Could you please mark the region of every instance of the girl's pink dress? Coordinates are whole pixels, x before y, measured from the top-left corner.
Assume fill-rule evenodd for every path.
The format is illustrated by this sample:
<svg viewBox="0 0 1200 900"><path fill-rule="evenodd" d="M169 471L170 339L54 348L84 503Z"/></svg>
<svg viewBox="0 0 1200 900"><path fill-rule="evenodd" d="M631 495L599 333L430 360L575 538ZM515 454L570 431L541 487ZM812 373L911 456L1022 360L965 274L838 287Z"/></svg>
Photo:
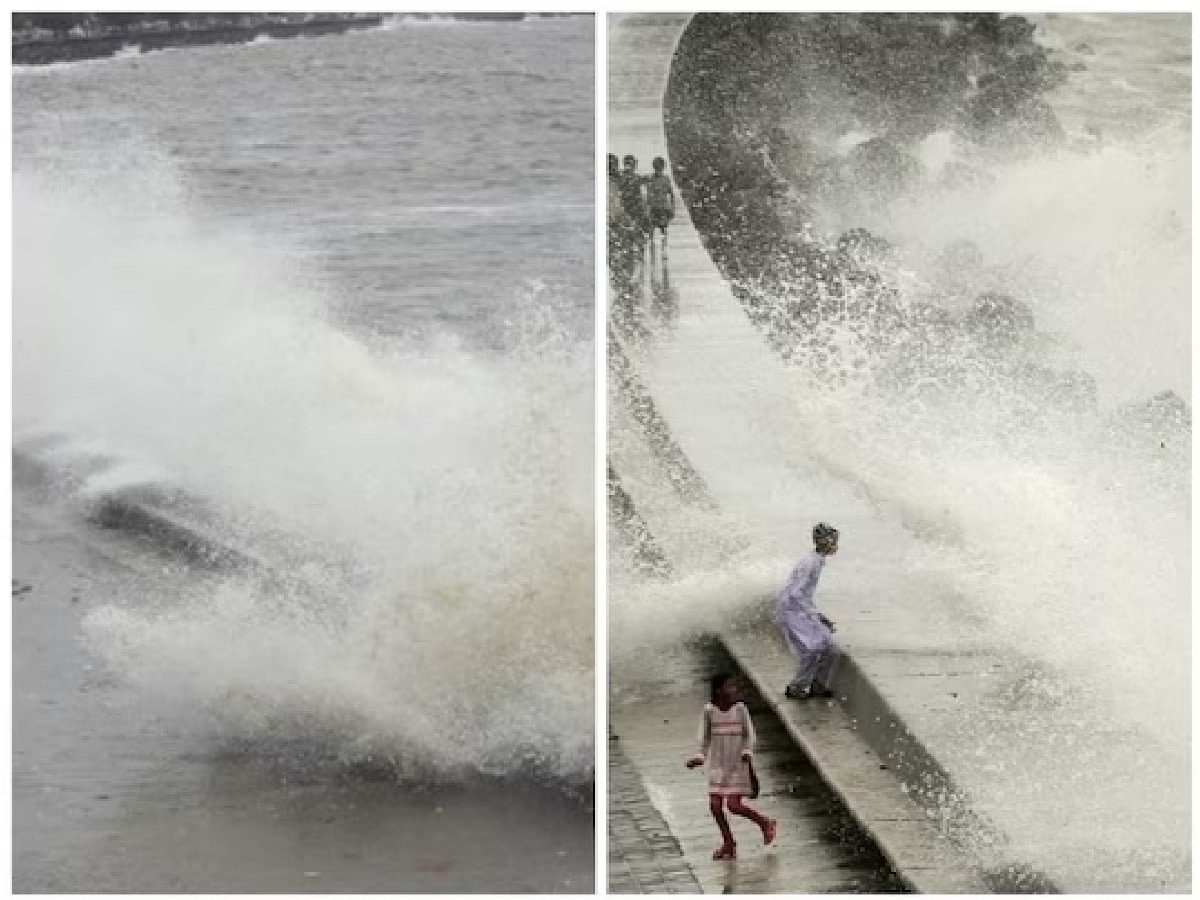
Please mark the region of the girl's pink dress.
<svg viewBox="0 0 1200 900"><path fill-rule="evenodd" d="M699 730L700 752L695 758L705 760L707 764L708 793L726 796L748 796L751 792L749 765L742 757L744 751L754 751L755 735L750 715L744 703L737 702L724 712L710 702L705 705Z"/></svg>

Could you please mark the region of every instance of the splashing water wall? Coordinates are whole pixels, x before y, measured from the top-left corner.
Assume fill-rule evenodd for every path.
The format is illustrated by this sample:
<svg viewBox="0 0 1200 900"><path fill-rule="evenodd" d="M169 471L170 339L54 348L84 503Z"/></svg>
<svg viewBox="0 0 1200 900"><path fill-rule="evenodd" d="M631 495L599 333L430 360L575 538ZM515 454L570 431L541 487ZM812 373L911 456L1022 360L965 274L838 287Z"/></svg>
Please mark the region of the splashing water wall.
<svg viewBox="0 0 1200 900"><path fill-rule="evenodd" d="M234 541L274 547L307 585L295 593L236 578L188 597L130 598L128 605L96 611L84 624L90 643L122 677L214 715L233 738L325 742L348 759L372 759L424 775L532 773L570 781L590 780L592 767L592 350L560 326L564 313L542 294L514 304L503 353L482 354L447 334L424 341L361 341L331 324L324 298L289 252L196 214L180 176L162 156L137 147L108 159L108 171L69 178L18 171L14 179L14 430L64 433L77 445L121 458L128 482L161 481L211 502Z"/></svg>
<svg viewBox="0 0 1200 900"><path fill-rule="evenodd" d="M884 304L873 285L822 283L815 309L796 302L795 285L747 287L740 297L791 364L756 372L761 403L744 416L771 434L780 483L737 491L737 473L754 474L752 460L726 459L722 470L705 470L721 505L706 544L715 549L730 530L750 534L750 550L651 586L629 572L615 574L614 642L637 646L722 623L745 608L747 596L777 591L813 520L829 519L843 528L844 548L821 582L827 602L855 609L857 599L951 597L942 617L912 623L932 645L963 630L1034 661L1033 690L1062 711L1045 732L997 742L984 722L962 724L990 766L1028 766L1022 747L1052 743L1084 773L1106 756L1104 792L1140 796L1150 810L1139 840L1156 848L1124 861L1129 838L1119 823L1079 822L1045 842L1045 859L1068 858L1085 877L1089 867L1127 865L1150 885L1189 883L1188 796L1190 781L1190 414L1145 420L1129 408L1166 389L1190 400L1190 125L1186 76L1154 125L1132 134L1108 133L1103 146L974 153L949 131L934 132L909 148L921 167L914 185L885 205L804 195L813 160L773 158L817 233L831 245L850 227L867 227L893 245L886 253L863 252L858 261L890 287ZM785 90L771 82L763 108L783 95L838 112L783 121L784 128L837 157L886 130L876 121L844 121L828 136L810 133L843 115L844 97L825 97L811 82ZM1026 303L1036 325L1003 353L966 325L973 298L985 291L1002 291ZM675 164L690 149L674 133L732 143L713 121L698 122L667 91L667 132ZM738 278L737 266L719 257L728 235L706 231L696 220L726 277ZM1101 789L1077 776L1059 788L1082 803ZM1070 392L1062 375L1094 379L1096 403ZM1174 30L1158 55L1187 54L1187 25ZM984 176L957 185L939 176L959 162ZM759 107L750 97L731 105L712 104L733 119ZM679 526L693 546L706 542L694 519ZM1042 796L1033 770L1024 799L1035 810ZM1050 101L1061 104L1087 89L1068 83ZM752 209L753 190L726 185ZM673 78L688 67L686 37ZM695 378L704 379L705 359L695 359Z"/></svg>

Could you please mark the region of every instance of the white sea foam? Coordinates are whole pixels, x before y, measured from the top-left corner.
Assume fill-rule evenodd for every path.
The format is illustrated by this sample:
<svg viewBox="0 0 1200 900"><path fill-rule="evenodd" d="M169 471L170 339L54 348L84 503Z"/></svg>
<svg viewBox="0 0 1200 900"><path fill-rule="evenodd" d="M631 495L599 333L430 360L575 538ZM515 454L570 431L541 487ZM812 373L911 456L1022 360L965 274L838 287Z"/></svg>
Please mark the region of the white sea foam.
<svg viewBox="0 0 1200 900"><path fill-rule="evenodd" d="M482 357L447 334L422 343L363 344L329 324L295 259L195 215L182 180L164 158L135 149L98 177L56 171L52 182L23 171L14 178L14 421L96 441L129 463L216 505L240 541L260 535L322 550L308 565L304 580L326 598L239 581L181 598L140 598L93 613L85 624L92 646L121 677L177 700L182 711L207 709L233 737L327 740L350 757L382 759L424 772L533 772L573 780L590 778L593 757L592 646L592 348L566 337L546 299L495 298L514 307L503 354Z"/></svg>
<svg viewBox="0 0 1200 900"><path fill-rule="evenodd" d="M423 14L398 14L386 18L380 28L386 30L392 30L405 27L449 27L487 25L494 23L484 20L475 20L461 19L451 15Z"/></svg>
<svg viewBox="0 0 1200 900"><path fill-rule="evenodd" d="M1067 153L1013 163L991 171L996 181L948 193L925 194L876 223L892 237L910 247L921 247L937 253L956 240L971 240L981 251L990 282L1031 303L1039 328L1065 336L1077 353L1080 365L1096 378L1107 406L1144 398L1167 388L1190 399L1190 243L1191 239L1190 158L1185 137L1161 134L1137 145L1114 143L1090 153Z"/></svg>

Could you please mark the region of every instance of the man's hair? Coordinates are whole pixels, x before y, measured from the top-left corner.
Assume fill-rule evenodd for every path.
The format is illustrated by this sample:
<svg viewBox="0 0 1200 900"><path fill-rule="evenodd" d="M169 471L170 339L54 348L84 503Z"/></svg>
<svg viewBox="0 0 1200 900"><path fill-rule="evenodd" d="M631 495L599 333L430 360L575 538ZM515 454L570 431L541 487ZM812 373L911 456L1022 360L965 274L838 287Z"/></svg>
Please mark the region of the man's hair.
<svg viewBox="0 0 1200 900"><path fill-rule="evenodd" d="M635 166L637 162L636 156L629 154L623 157L623 164L628 164L633 163Z"/></svg>
<svg viewBox="0 0 1200 900"><path fill-rule="evenodd" d="M828 524L823 523L819 523L812 529L812 536L814 544L818 544L837 542L839 535L839 531Z"/></svg>
<svg viewBox="0 0 1200 900"><path fill-rule="evenodd" d="M663 170L665 167L665 162L664 157L658 156L653 159L652 166L656 172Z"/></svg>

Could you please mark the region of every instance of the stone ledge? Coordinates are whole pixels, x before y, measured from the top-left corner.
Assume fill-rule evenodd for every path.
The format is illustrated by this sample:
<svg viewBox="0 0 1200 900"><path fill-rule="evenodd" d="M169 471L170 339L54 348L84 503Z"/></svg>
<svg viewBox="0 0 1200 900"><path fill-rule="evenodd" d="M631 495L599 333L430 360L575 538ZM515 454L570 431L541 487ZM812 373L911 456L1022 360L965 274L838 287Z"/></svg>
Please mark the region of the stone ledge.
<svg viewBox="0 0 1200 900"><path fill-rule="evenodd" d="M987 893L993 891L937 820L912 800L886 761L892 753L879 753L857 722L875 719L876 708L857 699L872 693L860 669L845 657L840 658L833 682L843 702L801 703L784 698L782 689L795 666L768 623L721 633L721 641L782 722L790 735L866 834L870 836L908 887L915 892L939 894ZM905 753L914 772L922 769L946 778L934 759L910 746ZM897 720L890 715L883 728L907 735L907 730L885 728Z"/></svg>

